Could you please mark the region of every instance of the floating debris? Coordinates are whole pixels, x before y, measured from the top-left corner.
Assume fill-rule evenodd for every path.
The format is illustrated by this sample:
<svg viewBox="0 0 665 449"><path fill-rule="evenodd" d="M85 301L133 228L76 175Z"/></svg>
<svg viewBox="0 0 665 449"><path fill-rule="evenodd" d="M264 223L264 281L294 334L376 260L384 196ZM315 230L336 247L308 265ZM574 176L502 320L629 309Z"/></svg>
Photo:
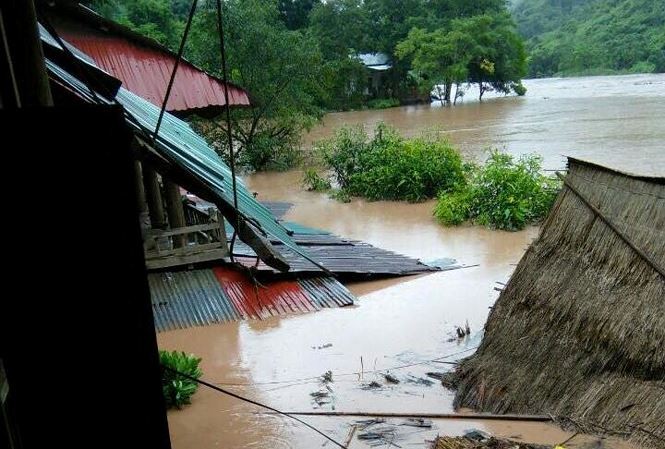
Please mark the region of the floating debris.
<svg viewBox="0 0 665 449"><path fill-rule="evenodd" d="M330 394L331 392L329 388L328 391L321 390L314 392L310 393L310 395L313 399L313 403L314 402L319 406L320 406L331 403L332 399Z"/></svg>
<svg viewBox="0 0 665 449"><path fill-rule="evenodd" d="M434 384L434 382L428 379L411 375L408 375L406 382L414 384L426 386L430 386Z"/></svg>
<svg viewBox="0 0 665 449"><path fill-rule="evenodd" d="M439 372L427 372L426 375L437 380L442 381L446 374L447 373Z"/></svg>
<svg viewBox="0 0 665 449"><path fill-rule="evenodd" d="M446 436L442 437L437 437L431 449L552 449L551 446L537 445L518 442L511 440L492 437L480 441L465 436L461 437L455 437Z"/></svg>
<svg viewBox="0 0 665 449"><path fill-rule="evenodd" d="M375 389L379 389L383 387L382 386L379 382L375 381L373 381L369 383L362 386L361 388L365 390Z"/></svg>
<svg viewBox="0 0 665 449"><path fill-rule="evenodd" d="M385 373L387 374L383 374L384 379L385 377L386 382L393 384L398 384L401 382L397 378L389 373Z"/></svg>
<svg viewBox="0 0 665 449"><path fill-rule="evenodd" d="M416 417L412 418L407 418L403 423L402 421L401 425L408 426L423 428L429 428L433 427L433 423L431 419L419 418Z"/></svg>
<svg viewBox="0 0 665 449"><path fill-rule="evenodd" d="M326 371L321 377L321 381L324 383L332 383L333 381L333 374L331 370Z"/></svg>

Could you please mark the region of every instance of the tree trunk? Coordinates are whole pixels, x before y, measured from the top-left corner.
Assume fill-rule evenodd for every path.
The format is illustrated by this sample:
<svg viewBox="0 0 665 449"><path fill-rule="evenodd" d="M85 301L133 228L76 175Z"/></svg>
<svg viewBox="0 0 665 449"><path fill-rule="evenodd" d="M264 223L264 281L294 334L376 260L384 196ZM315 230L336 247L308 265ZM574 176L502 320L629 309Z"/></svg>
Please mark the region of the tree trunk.
<svg viewBox="0 0 665 449"><path fill-rule="evenodd" d="M446 104L449 105L451 104L451 100L452 82L446 79L445 84L445 89L444 93L445 97L444 99Z"/></svg>
<svg viewBox="0 0 665 449"><path fill-rule="evenodd" d="M444 96L441 91L440 85L437 84L437 91L439 98L440 101L442 106L444 106L445 105L444 100Z"/></svg>
<svg viewBox="0 0 665 449"><path fill-rule="evenodd" d="M479 84L479 101L483 102L482 101L482 98L484 94L486 89L485 88L483 83L481 81Z"/></svg>

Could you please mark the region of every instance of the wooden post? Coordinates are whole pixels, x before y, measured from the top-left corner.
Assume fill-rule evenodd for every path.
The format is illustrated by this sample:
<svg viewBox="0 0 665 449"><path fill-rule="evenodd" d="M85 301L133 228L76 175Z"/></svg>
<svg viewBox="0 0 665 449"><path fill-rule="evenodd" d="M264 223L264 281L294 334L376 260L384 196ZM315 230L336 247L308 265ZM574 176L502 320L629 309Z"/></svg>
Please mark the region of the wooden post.
<svg viewBox="0 0 665 449"><path fill-rule="evenodd" d="M151 225L153 229L166 229L166 223L161 192L157 174L153 168L146 164L145 163L142 167L143 182L150 218Z"/></svg>
<svg viewBox="0 0 665 449"><path fill-rule="evenodd" d="M179 186L170 180L163 178L164 191L167 209L168 219L171 230L184 227L186 226L183 204ZM173 237L173 244L174 248L182 247L186 245L187 241L187 235L177 235Z"/></svg>
<svg viewBox="0 0 665 449"><path fill-rule="evenodd" d="M134 172L136 183L136 193L138 209L139 214L141 215L145 214L148 210L146 199L145 188L143 182L142 167L140 161L134 159Z"/></svg>
<svg viewBox="0 0 665 449"><path fill-rule="evenodd" d="M32 0L9 0L3 5L0 17L2 21L3 43L7 51L4 56L8 56L7 66L10 70L10 76L3 80L4 87L2 91L8 96L7 92L13 91L18 97L9 102L10 98L3 98L3 104L21 107L51 106L53 105L36 18L35 7Z"/></svg>
<svg viewBox="0 0 665 449"><path fill-rule="evenodd" d="M210 208L208 211L210 218L216 217L216 221L219 225L218 238L221 244L222 244L222 248L227 255L229 255L229 250L228 243L226 235L225 227L225 223L223 215L218 210L214 208Z"/></svg>

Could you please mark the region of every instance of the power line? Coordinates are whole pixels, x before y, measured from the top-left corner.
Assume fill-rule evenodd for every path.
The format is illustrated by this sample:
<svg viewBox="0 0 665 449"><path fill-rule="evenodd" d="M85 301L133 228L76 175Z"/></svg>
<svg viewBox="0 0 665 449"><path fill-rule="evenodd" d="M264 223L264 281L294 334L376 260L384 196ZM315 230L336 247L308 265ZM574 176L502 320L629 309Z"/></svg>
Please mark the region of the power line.
<svg viewBox="0 0 665 449"><path fill-rule="evenodd" d="M202 380L176 370L162 364L162 368L199 384L203 385L216 391L249 403L288 417L304 425L327 439L336 445L343 449L348 449L344 445L321 431L315 427L297 417L269 406L239 395Z"/></svg>

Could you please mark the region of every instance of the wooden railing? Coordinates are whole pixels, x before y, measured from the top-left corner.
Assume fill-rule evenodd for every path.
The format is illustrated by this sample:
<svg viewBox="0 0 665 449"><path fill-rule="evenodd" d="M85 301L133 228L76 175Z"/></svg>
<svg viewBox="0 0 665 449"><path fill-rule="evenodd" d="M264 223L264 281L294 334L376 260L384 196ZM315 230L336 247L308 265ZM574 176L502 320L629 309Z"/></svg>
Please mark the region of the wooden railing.
<svg viewBox="0 0 665 449"><path fill-rule="evenodd" d="M210 209L207 216L208 222L167 230L147 230L145 237L144 244L146 264L148 269L157 269L184 265L221 259L229 255L223 217L216 209Z"/></svg>

